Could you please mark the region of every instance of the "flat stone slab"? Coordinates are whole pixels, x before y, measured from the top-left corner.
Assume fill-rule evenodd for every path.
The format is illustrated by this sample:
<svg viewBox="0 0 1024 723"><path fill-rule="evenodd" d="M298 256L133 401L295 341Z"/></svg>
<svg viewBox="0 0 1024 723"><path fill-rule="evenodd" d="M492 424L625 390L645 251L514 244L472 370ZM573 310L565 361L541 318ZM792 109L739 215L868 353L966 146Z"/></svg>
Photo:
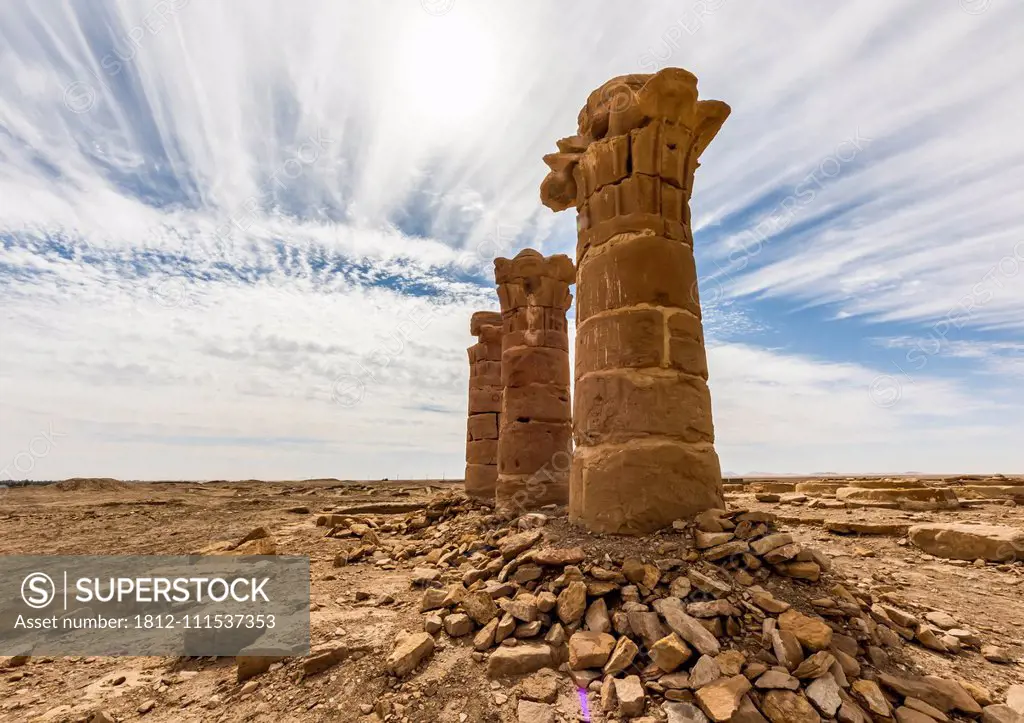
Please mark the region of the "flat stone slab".
<svg viewBox="0 0 1024 723"><path fill-rule="evenodd" d="M836 498L850 505L857 506L877 506L888 507L897 504L902 509L921 510L954 509L959 508L959 501L954 491L947 488L892 488L870 489L854 487L844 487L836 491Z"/></svg>
<svg viewBox="0 0 1024 723"><path fill-rule="evenodd" d="M796 482L762 482L748 485L748 491L766 493L787 493L794 492L796 488Z"/></svg>
<svg viewBox="0 0 1024 723"><path fill-rule="evenodd" d="M873 479L869 480L853 480L845 483L840 486L862 489L916 489L929 488L929 486L922 481L911 479Z"/></svg>
<svg viewBox="0 0 1024 723"><path fill-rule="evenodd" d="M969 499L1012 499L1018 502L1024 502L1024 486L984 485L967 485L952 488L959 497Z"/></svg>
<svg viewBox="0 0 1024 723"><path fill-rule="evenodd" d="M827 530L836 534L851 535L877 535L902 537L907 535L910 525L906 523L874 522L834 521L827 521L824 526Z"/></svg>
<svg viewBox="0 0 1024 723"><path fill-rule="evenodd" d="M352 506L337 509L331 514L338 515L379 514L403 514L420 510L426 508L427 504L424 502L382 502L378 503L371 503Z"/></svg>
<svg viewBox="0 0 1024 723"><path fill-rule="evenodd" d="M796 492L813 496L834 496L836 491L842 487L851 486L845 482L814 481L797 483L795 489Z"/></svg>
<svg viewBox="0 0 1024 723"><path fill-rule="evenodd" d="M977 525L958 523L932 523L912 526L908 532L909 539L916 547L933 556L949 559L966 560L982 559L994 562L1000 562L1024 559L1024 530L1012 527L999 525Z"/></svg>

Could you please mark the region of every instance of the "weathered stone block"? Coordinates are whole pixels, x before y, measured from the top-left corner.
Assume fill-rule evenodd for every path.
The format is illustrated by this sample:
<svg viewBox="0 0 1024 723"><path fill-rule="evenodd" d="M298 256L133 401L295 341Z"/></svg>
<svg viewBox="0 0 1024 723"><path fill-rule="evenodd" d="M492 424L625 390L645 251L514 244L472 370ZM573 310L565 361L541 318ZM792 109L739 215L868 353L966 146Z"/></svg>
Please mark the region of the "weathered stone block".
<svg viewBox="0 0 1024 723"><path fill-rule="evenodd" d="M501 382L504 387L523 387L533 384L550 384L567 388L571 384L568 352L563 350L532 347L511 348L504 352L501 367Z"/></svg>
<svg viewBox="0 0 1024 723"><path fill-rule="evenodd" d="M467 446L466 459L468 464L473 464L492 465L497 463L498 447L498 440L490 439L467 442Z"/></svg>
<svg viewBox="0 0 1024 723"><path fill-rule="evenodd" d="M498 415L494 413L485 413L469 416L467 425L470 438L474 440L498 440Z"/></svg>
<svg viewBox="0 0 1024 723"><path fill-rule="evenodd" d="M590 443L625 442L638 436L655 435L675 438L688 442L714 442L710 393L704 380L676 372L659 369L648 371L623 370L590 374L577 382L574 397L574 422L576 434Z"/></svg>
<svg viewBox="0 0 1024 723"><path fill-rule="evenodd" d="M502 391L500 387L484 387L482 388L471 388L469 391L469 415L492 412L493 413L501 412L502 402Z"/></svg>
<svg viewBox="0 0 1024 723"><path fill-rule="evenodd" d="M664 356L665 344L665 319L662 310L645 308L624 310L618 313L592 317L577 326L575 370L577 379L593 371L620 368L660 367Z"/></svg>
<svg viewBox="0 0 1024 723"><path fill-rule="evenodd" d="M498 457L498 465L499 473L505 475L529 475L546 466L557 464L560 469L569 469L565 461L572 458L572 428L568 421L555 423L543 422L523 422L513 421L503 425Z"/></svg>
<svg viewBox="0 0 1024 723"><path fill-rule="evenodd" d="M464 487L467 494L477 499L494 500L496 482L498 474L496 464L470 464L466 466Z"/></svg>
<svg viewBox="0 0 1024 723"><path fill-rule="evenodd" d="M551 385L531 385L526 387L510 387L505 389L501 410L503 430L506 425L521 420L533 420L559 422L570 420L571 412L568 387L559 387Z"/></svg>
<svg viewBox="0 0 1024 723"><path fill-rule="evenodd" d="M676 519L689 518L707 509L725 507L721 483L720 461L711 444L689 444L659 439L637 439L627 443L576 447L570 478L570 519L594 531L625 534L644 534L670 525Z"/></svg>
<svg viewBox="0 0 1024 723"><path fill-rule="evenodd" d="M681 308L699 316L699 306L691 290L696 280L696 271L692 251L689 246L669 239L650 236L622 235L588 255L580 264L579 273L577 319L580 324L599 312L642 304Z"/></svg>

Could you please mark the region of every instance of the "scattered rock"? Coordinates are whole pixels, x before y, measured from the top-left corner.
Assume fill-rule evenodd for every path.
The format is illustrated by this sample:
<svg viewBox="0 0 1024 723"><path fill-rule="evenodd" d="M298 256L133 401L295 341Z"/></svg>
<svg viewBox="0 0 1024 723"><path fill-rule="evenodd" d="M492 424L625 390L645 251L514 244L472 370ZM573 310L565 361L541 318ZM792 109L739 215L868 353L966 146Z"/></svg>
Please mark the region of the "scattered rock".
<svg viewBox="0 0 1024 723"><path fill-rule="evenodd" d="M908 532L909 539L913 544L927 553L942 558L973 561L979 559L996 562L1015 559L1020 550L1024 550L1024 530L1000 525L985 525L954 523L932 523L912 526Z"/></svg>
<svg viewBox="0 0 1024 723"><path fill-rule="evenodd" d="M622 636L618 640L604 668L603 672L607 675L614 675L627 669L632 663L639 651L639 647L628 637Z"/></svg>
<svg viewBox="0 0 1024 723"><path fill-rule="evenodd" d="M556 674L542 672L525 678L520 684L520 694L522 698L533 701L545 703L553 703L557 700L558 691Z"/></svg>
<svg viewBox="0 0 1024 723"><path fill-rule="evenodd" d="M1004 648L994 645L983 645L980 650L981 654L987 661L1002 664L1011 664L1013 660Z"/></svg>
<svg viewBox="0 0 1024 723"><path fill-rule="evenodd" d="M434 638L428 633L422 632L408 635L401 639L387 659L386 668L389 673L398 677L404 677L413 671L422 661L434 652Z"/></svg>
<svg viewBox="0 0 1024 723"><path fill-rule="evenodd" d="M602 667L607 663L616 644L616 640L611 634L582 631L572 635L569 640L569 667L573 670Z"/></svg>
<svg viewBox="0 0 1024 723"><path fill-rule="evenodd" d="M616 698L618 702L618 714L622 717L635 717L643 714L645 703L644 689L638 676L632 675L622 679L615 679L614 684Z"/></svg>
<svg viewBox="0 0 1024 723"><path fill-rule="evenodd" d="M820 718L807 699L794 692L785 690L772 690L765 695L761 706L762 713L773 723L820 723Z"/></svg>
<svg viewBox="0 0 1024 723"><path fill-rule="evenodd" d="M792 633L804 646L812 650L820 651L827 649L831 642L833 633L832 629L823 620L812 618L794 610L788 610L779 617L778 623L781 630Z"/></svg>
<svg viewBox="0 0 1024 723"><path fill-rule="evenodd" d="M697 691L696 698L701 709L709 718L717 723L724 723L730 720L739 707L742 699L751 688L751 684L745 676L739 675L707 685Z"/></svg>
<svg viewBox="0 0 1024 723"><path fill-rule="evenodd" d="M536 672L552 665L553 660L550 648L544 644L522 644L514 647L500 647L491 654L487 663L487 672L489 677L496 678L523 675Z"/></svg>
<svg viewBox="0 0 1024 723"><path fill-rule="evenodd" d="M664 672L671 673L677 669L691 657L692 652L686 644L677 634L673 632L654 643L649 649L650 656L654 663Z"/></svg>
<svg viewBox="0 0 1024 723"><path fill-rule="evenodd" d="M814 680L806 689L806 696L826 718L834 717L842 703L839 686L832 675L826 674Z"/></svg>
<svg viewBox="0 0 1024 723"><path fill-rule="evenodd" d="M654 602L654 607L664 618L668 626L685 641L691 645L701 654L714 656L720 653L720 645L716 637L695 618L691 617L684 611L682 602L675 598L662 598Z"/></svg>
<svg viewBox="0 0 1024 723"><path fill-rule="evenodd" d="M517 711L518 723L555 723L556 719L554 710L548 705L544 703L527 700L520 700L518 704Z"/></svg>

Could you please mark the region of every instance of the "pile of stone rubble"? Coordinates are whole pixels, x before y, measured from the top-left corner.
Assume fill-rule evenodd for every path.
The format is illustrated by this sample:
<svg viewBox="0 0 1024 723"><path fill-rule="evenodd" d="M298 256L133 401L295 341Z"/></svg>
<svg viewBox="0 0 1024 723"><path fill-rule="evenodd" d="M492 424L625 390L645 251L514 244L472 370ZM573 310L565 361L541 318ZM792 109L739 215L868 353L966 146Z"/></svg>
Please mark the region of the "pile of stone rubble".
<svg viewBox="0 0 1024 723"><path fill-rule="evenodd" d="M919 617L833 578L828 560L815 550L798 545L788 533L777 531L770 513L709 510L690 523L679 521L673 531L619 544L622 538L587 537L590 548L555 546L545 537L545 515L534 513L518 519L516 525L450 536L448 545L414 544L399 553L401 557L424 554L432 566L414 569L411 583L422 588L423 631L401 632L386 662L388 673L403 679L431 658L439 634L471 645L489 677L498 681L530 675L519 684L518 716L521 723L554 722L555 670L568 674L579 689L585 720L689 721L798 723L808 721L931 723L971 716L992 723L1024 722L1024 690L1014 687L1003 698L967 680L914 675L898 670L899 647L909 640L942 653L967 655L983 645L977 634L940 613ZM450 514L466 508L451 499L438 504ZM439 568L462 579L444 586ZM999 663L1001 650L988 648L985 657ZM424 514L394 524L402 530ZM363 548L366 532L356 529Z"/></svg>

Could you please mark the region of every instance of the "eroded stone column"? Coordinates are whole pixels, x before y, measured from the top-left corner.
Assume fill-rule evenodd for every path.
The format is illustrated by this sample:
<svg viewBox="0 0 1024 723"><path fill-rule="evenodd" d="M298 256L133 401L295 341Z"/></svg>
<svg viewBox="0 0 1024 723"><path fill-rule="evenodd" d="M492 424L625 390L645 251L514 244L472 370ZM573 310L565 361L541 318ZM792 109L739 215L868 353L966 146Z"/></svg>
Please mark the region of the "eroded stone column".
<svg viewBox="0 0 1024 723"><path fill-rule="evenodd" d="M530 510L554 503L568 503L568 480L572 451L570 380L566 312L572 302L569 287L576 277L573 263L565 254L547 257L527 248L512 259L495 259L495 274L502 311L503 325L501 367L503 394L498 451L498 476L496 500L498 510Z"/></svg>
<svg viewBox="0 0 1024 723"><path fill-rule="evenodd" d="M558 141L559 152L544 157L551 171L541 186L542 203L557 211L576 206L578 214L576 340L574 408L575 449L570 482L570 518L594 531L635 534L645 533L710 508L724 507L719 459L715 451L706 358L690 225L689 200L698 159L729 115L729 107L720 101L697 101L696 78L687 71L671 68L653 74L616 77L591 94L579 115L578 135Z"/></svg>
<svg viewBox="0 0 1024 723"><path fill-rule="evenodd" d="M465 490L468 495L481 500L493 502L495 495L499 431L499 419L502 395L501 356L502 317L500 313L481 311L471 316L470 331L479 341L467 349L470 368L465 482Z"/></svg>

